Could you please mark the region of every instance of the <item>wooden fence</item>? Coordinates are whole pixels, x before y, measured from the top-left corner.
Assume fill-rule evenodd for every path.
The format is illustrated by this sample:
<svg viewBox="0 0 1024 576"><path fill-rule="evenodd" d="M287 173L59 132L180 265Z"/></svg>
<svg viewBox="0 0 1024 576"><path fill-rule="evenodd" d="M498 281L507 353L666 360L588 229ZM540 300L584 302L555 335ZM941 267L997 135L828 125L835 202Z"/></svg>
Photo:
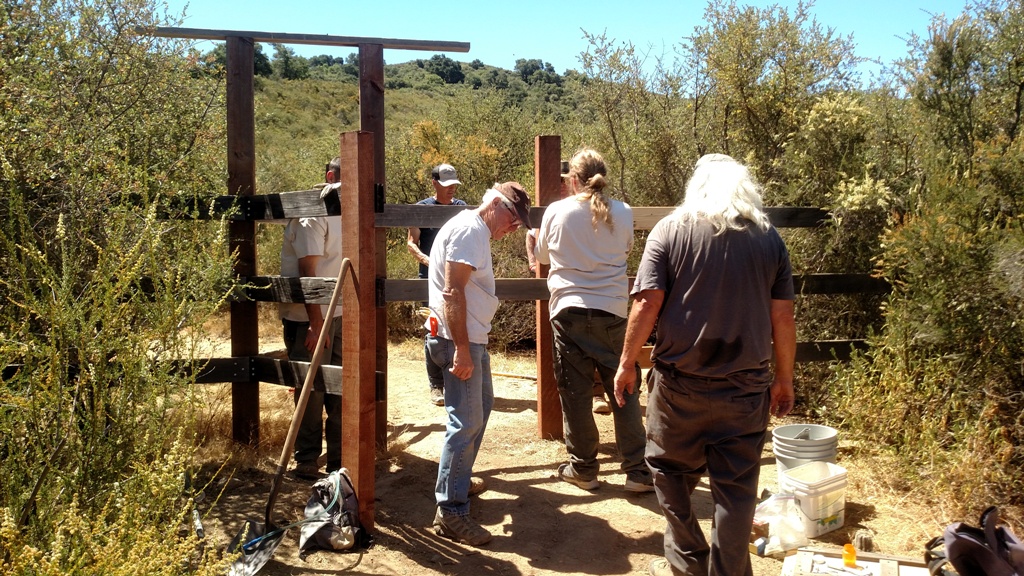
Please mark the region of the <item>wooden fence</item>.
<svg viewBox="0 0 1024 576"><path fill-rule="evenodd" d="M343 167L341 195L346 201L341 203L336 190L321 200L318 191L300 191L248 197L244 207L232 219L249 222L286 219L304 216L344 216L346 254L350 237L366 246L379 230L388 228L439 227L457 212L473 206L429 206L385 204L383 187L376 185L359 186L360 190L372 190L372 198L358 198L359 191L350 189L349 184L359 181ZM561 413L550 357L550 325L547 318L547 298L546 269L541 269L537 278L496 279L496 294L500 300L537 301L538 435L543 438L561 438ZM292 386L302 382L307 364L250 354L246 356L208 360L209 371L198 375L201 382L224 381L245 370L254 380ZM302 278L275 276L244 276L247 300L251 302L273 302L328 303L335 282L334 278ZM801 295L824 294L877 293L889 290L885 282L867 275L847 274L810 274L795 276L796 292ZM418 279L392 279L383 277L386 266L368 275L376 280L372 292L373 306L379 309L391 302L428 300L427 280ZM797 362L847 360L852 350L865 344L861 339L799 342L797 350ZM774 225L780 228L812 228L821 226L829 220L829 214L817 208L774 207L766 209ZM674 207L635 207L634 226L636 230L649 230ZM378 401L387 396L386 365L373 368L374 380L371 392ZM373 221L353 221L345 216L357 197L362 205L373 205L376 211L367 214ZM343 369L327 366L322 369L327 389L344 389ZM540 222L549 196L542 182L538 187L539 206L531 207L531 221ZM359 325L366 322L360 319L344 324L364 338L369 331L386 332L387 324L375 323L373 327ZM555 153L542 155L558 158L559 136L539 136L536 143L538 153L552 147ZM220 199L214 206L228 207L228 199ZM557 168L560 162L556 161L537 168ZM386 421L386 413L377 413L375 419ZM346 319L352 310L346 302ZM348 436L367 432L351 430Z"/></svg>

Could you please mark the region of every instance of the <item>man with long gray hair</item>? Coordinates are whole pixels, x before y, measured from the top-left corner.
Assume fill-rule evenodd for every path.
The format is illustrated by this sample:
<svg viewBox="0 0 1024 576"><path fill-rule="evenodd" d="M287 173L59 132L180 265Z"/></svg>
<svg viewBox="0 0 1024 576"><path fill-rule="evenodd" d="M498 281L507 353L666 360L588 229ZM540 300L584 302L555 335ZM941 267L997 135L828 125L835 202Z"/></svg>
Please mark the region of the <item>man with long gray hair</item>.
<svg viewBox="0 0 1024 576"><path fill-rule="evenodd" d="M636 390L636 358L657 321L652 370L648 373L647 444L645 457L654 474L655 490L667 522L664 544L665 555L650 564L650 575L752 575L748 544L757 497L761 452L766 439L770 415L785 416L794 406L793 371L796 344L791 266L785 244L763 210L761 191L746 167L723 154L710 154L698 160L681 205L654 227L647 241L632 292L634 298L615 382L616 399L622 405L624 393ZM715 507L709 546L691 504L691 494L706 471Z"/></svg>

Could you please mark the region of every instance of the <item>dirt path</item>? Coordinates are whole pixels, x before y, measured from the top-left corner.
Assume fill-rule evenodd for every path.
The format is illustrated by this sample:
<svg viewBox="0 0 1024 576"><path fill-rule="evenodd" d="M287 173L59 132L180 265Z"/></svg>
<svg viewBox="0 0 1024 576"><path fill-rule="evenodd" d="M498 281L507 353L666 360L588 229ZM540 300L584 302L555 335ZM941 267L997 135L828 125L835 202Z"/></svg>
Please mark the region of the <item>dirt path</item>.
<svg viewBox="0 0 1024 576"><path fill-rule="evenodd" d="M614 446L611 416L595 416L602 433L600 490L590 493L556 479L555 468L566 456L561 442L537 440L535 381L513 377L494 377L496 402L474 473L487 479L488 490L472 502L472 516L495 536L493 541L483 549L459 545L435 536L429 528L434 511L433 488L444 427L443 409L429 403L420 347L406 344L389 350L389 449L377 465L375 547L362 554L316 552L303 559L297 553L298 529L291 530L261 574L276 576L299 574L403 574L451 575L646 574L649 560L661 555L663 522L654 494L636 495L624 493ZM858 527L873 531L877 551L916 557L933 529L907 520L917 514L909 504L859 492L855 471L851 468L844 527L812 541L815 546L838 547L851 540ZM246 517L261 517L277 450L268 450L267 465L236 474L214 510L207 515L207 534L226 543ZM286 478L276 509L282 515L298 519L309 493L309 483ZM288 395L284 389L266 385L262 402L279 410L274 426L287 428ZM494 372L534 375L532 358L494 359ZM709 532L712 505L706 482L694 494L703 528ZM761 486L775 493L777 487L775 463L769 445L763 459ZM779 575L782 564L779 560L752 556L755 576ZM840 446L840 463L850 451Z"/></svg>

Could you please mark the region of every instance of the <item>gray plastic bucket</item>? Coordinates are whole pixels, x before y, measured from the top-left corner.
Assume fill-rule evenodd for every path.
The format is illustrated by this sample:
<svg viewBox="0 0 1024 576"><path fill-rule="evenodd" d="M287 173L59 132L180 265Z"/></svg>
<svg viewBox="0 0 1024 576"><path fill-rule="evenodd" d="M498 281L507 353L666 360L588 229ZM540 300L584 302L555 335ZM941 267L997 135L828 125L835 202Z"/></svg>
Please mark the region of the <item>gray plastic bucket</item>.
<svg viewBox="0 0 1024 576"><path fill-rule="evenodd" d="M773 445L773 452L775 456L780 486L784 485L783 472L811 462L824 462L835 463L838 444L838 430L827 426L812 424L793 424L775 428L772 433Z"/></svg>

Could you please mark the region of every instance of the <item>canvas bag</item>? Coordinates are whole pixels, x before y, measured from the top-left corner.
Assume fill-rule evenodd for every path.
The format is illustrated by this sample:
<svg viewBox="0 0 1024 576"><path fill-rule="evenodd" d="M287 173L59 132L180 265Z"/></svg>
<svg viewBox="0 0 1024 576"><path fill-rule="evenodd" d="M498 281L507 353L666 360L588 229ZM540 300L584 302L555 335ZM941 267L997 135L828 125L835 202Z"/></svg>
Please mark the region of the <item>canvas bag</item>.
<svg viewBox="0 0 1024 576"><path fill-rule="evenodd" d="M959 522L952 523L946 528L941 539L935 538L927 546L931 549L925 553L933 574L946 573L940 568L947 562L952 565L960 576L1024 576L1024 544L1005 526L997 526L999 520L997 507L990 507L982 513L979 528ZM936 554L934 550L941 541L945 554Z"/></svg>
<svg viewBox="0 0 1024 576"><path fill-rule="evenodd" d="M370 539L359 520L359 504L347 469L342 468L313 483L312 493L305 507L304 514L306 519L301 528L299 546L301 552L315 549L338 550L360 549L369 547Z"/></svg>

